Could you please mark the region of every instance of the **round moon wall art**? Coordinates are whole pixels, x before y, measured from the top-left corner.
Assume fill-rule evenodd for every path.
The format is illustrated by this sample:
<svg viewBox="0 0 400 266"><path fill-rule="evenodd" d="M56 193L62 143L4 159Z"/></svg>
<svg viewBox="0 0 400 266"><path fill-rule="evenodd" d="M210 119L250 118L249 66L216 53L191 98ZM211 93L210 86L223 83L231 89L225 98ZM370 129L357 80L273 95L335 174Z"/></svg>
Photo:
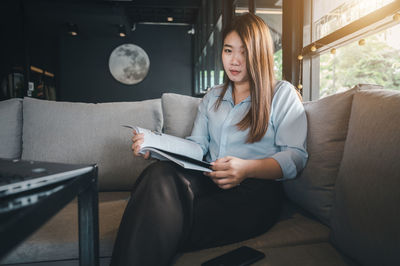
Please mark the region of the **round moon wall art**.
<svg viewBox="0 0 400 266"><path fill-rule="evenodd" d="M132 44L123 44L114 49L110 56L109 61L109 68L112 75L115 79L124 84L131 85L136 84L140 82L145 78L147 74L149 69L150 63L148 56L144 50L140 47L136 45Z"/></svg>

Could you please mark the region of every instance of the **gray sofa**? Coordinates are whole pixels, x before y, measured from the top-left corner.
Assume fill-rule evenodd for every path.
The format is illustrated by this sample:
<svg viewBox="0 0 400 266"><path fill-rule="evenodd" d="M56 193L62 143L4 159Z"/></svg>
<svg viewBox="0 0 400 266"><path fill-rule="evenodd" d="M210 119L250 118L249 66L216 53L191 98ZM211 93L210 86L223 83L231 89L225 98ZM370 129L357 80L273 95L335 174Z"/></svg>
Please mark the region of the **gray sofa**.
<svg viewBox="0 0 400 266"><path fill-rule="evenodd" d="M267 233L240 243L177 255L173 265L199 265L206 260L243 245L247 245L264 252L266 257L254 265L400 265L400 93L381 89L371 85L359 85L348 91L304 104L308 119L308 142L309 160L306 167L297 179L285 182L284 186L287 199L279 221ZM131 124L183 137L189 135L200 99L181 95L166 93L161 98L147 101L93 104L46 101L28 98L7 100L0 103L0 157L72 163L97 163L99 167L99 190L100 255L102 264L108 263L121 217L133 184L141 171L152 162L131 155L131 131L119 126L123 124ZM76 265L78 256L77 213L77 201L68 205L45 225L2 260L3 264L40 262L44 265Z"/></svg>

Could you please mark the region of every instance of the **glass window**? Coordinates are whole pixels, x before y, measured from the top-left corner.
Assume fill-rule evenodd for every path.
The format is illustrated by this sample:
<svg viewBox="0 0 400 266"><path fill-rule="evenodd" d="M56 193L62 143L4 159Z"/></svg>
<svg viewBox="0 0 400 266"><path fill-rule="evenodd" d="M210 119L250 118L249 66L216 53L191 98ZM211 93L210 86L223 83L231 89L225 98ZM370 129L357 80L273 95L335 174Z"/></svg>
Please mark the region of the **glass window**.
<svg viewBox="0 0 400 266"><path fill-rule="evenodd" d="M277 81L282 79L282 7L280 2L271 3L267 3L264 1L259 0L255 2L256 8L256 15L263 19L268 26L274 43L274 61L275 65L274 68Z"/></svg>
<svg viewBox="0 0 400 266"><path fill-rule="evenodd" d="M224 81L224 70L220 70L219 80L219 84L222 84Z"/></svg>
<svg viewBox="0 0 400 266"><path fill-rule="evenodd" d="M318 0L313 0L312 3L313 10L312 14L313 18L313 24L314 32L313 41L320 39L327 35L376 10L396 0L338 0L334 1Z"/></svg>
<svg viewBox="0 0 400 266"><path fill-rule="evenodd" d="M222 14L222 1L213 1L214 3L214 23L217 24L217 22Z"/></svg>
<svg viewBox="0 0 400 266"><path fill-rule="evenodd" d="M397 25L365 38L365 45L362 40L360 45L360 39L336 49L335 55L329 52L325 53L320 56L320 97L324 97L328 95L349 89L355 85L361 83L366 83L382 85L386 89L400 90L400 24Z"/></svg>
<svg viewBox="0 0 400 266"><path fill-rule="evenodd" d="M221 53L222 55L222 15L220 15L219 18L216 23L214 38L215 37L214 45L215 69L214 83L215 85L223 83L223 80L221 80L218 73L223 69L222 62Z"/></svg>
<svg viewBox="0 0 400 266"><path fill-rule="evenodd" d="M195 94L201 94L206 93L207 89L219 83L219 78L217 74L221 68L221 63L219 62L221 55L221 44L222 12L222 5L221 1L201 0L201 7L197 21L198 31L196 31L195 44L195 52L194 56L196 64L199 62L199 70L195 72L198 77L198 86L195 87Z"/></svg>
<svg viewBox="0 0 400 266"><path fill-rule="evenodd" d="M207 33L209 36L213 30L215 21L214 14L214 5L212 1L206 1L207 3L206 7L207 9Z"/></svg>
<svg viewBox="0 0 400 266"><path fill-rule="evenodd" d="M202 70L200 70L199 73L199 78L200 76L199 83L199 91L202 92L203 85L202 78Z"/></svg>
<svg viewBox="0 0 400 266"><path fill-rule="evenodd" d="M214 86L214 81L213 74L215 66L215 48L216 50L214 39L214 33L215 32L211 33L208 41L207 48L208 52L207 53L207 66L209 77L208 75L208 80L207 87L211 87Z"/></svg>

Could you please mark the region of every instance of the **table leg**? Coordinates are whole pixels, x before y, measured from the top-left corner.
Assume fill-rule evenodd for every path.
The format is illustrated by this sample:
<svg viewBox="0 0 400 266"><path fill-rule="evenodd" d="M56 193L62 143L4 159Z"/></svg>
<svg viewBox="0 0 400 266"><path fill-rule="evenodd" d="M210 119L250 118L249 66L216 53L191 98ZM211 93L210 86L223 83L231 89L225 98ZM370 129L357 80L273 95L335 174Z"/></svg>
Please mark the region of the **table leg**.
<svg viewBox="0 0 400 266"><path fill-rule="evenodd" d="M98 199L97 176L97 168L96 166L91 176L91 184L78 196L79 238L79 247L80 265L83 266L90 266L88 265L99 266L99 236L98 213Z"/></svg>

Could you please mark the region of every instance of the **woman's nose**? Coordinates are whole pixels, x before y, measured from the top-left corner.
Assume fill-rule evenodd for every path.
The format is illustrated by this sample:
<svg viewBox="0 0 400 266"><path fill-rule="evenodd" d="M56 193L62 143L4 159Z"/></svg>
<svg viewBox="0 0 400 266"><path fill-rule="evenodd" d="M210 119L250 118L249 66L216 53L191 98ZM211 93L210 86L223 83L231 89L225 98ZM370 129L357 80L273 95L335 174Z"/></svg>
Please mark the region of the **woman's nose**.
<svg viewBox="0 0 400 266"><path fill-rule="evenodd" d="M234 54L231 59L231 64L234 65L240 65L241 60L239 55L235 54Z"/></svg>

